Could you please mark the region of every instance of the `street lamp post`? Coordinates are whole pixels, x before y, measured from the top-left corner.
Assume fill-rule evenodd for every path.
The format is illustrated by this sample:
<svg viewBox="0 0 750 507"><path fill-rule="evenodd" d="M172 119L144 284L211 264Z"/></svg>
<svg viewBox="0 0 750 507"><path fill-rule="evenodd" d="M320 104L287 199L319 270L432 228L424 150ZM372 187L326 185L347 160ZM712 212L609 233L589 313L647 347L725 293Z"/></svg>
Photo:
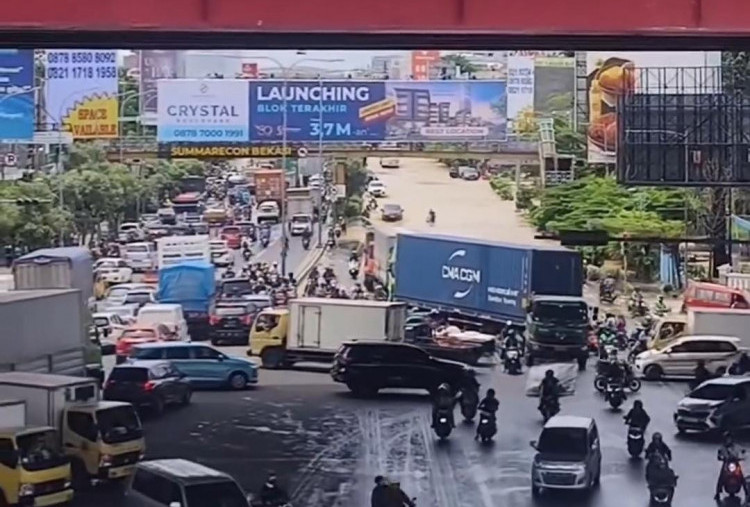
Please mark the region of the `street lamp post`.
<svg viewBox="0 0 750 507"><path fill-rule="evenodd" d="M300 64L308 62L331 63L341 62L341 59L327 59L305 58L296 61L289 66L285 66L279 61L272 57L263 56L255 58L273 62L277 67L283 71L282 94L282 170L286 171L288 139L287 132L288 115L287 106L288 101L287 97L289 73ZM287 210L286 199L282 199L281 206L282 241L281 258L281 270L282 274L287 274L286 266L288 251ZM319 142L322 143L322 122L319 126ZM319 242L322 235L322 229L319 228ZM297 181L300 175L295 174ZM295 180L295 186L299 183ZM319 81L322 86L322 80Z"/></svg>

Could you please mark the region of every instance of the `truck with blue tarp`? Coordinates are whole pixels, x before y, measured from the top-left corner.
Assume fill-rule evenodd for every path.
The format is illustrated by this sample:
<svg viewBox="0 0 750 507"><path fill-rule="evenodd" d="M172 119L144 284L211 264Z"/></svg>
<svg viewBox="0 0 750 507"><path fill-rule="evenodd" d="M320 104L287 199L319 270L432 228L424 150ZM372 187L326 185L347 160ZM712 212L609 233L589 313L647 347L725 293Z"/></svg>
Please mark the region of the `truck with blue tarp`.
<svg viewBox="0 0 750 507"><path fill-rule="evenodd" d="M527 345L527 363L532 365L536 358L547 357L576 359L583 367L587 356L588 308L582 296L583 276L582 260L579 252L560 247L537 245L520 245L485 241L478 239L429 234L399 233L397 240L395 258L395 285L393 298L413 305L484 322L503 324L509 321L518 326L524 326ZM494 331L491 325L484 330Z"/></svg>
<svg viewBox="0 0 750 507"><path fill-rule="evenodd" d="M208 339L209 331L209 313L215 294L216 287L215 276L215 268L211 263L202 261L186 261L160 268L158 275L158 287L157 298L160 303L181 304L190 335L192 340L203 340Z"/></svg>

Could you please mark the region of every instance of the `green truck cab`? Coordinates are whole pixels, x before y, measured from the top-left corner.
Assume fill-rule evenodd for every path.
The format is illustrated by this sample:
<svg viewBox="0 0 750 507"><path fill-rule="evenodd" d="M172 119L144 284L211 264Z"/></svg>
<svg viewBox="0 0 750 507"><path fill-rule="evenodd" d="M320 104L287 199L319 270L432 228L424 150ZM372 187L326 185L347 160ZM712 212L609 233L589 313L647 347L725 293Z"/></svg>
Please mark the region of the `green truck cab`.
<svg viewBox="0 0 750 507"><path fill-rule="evenodd" d="M527 307L525 338L526 342L526 361L528 366L532 366L537 359L544 359L556 361L577 360L579 370L584 370L589 355L587 342L590 324L588 305L582 297L536 295L531 297Z"/></svg>

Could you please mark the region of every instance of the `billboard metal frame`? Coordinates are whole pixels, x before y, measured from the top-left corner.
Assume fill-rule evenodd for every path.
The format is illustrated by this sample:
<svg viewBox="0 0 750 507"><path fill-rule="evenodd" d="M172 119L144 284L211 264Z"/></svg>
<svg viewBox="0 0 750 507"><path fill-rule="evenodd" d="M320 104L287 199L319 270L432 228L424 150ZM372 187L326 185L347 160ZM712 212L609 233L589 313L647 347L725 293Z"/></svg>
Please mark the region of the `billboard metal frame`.
<svg viewBox="0 0 750 507"><path fill-rule="evenodd" d="M652 68L636 70L636 91L620 97L618 106L617 131L617 175L619 183L640 186L721 187L750 186L750 98L734 88L734 84L721 67L702 67L698 68Z"/></svg>

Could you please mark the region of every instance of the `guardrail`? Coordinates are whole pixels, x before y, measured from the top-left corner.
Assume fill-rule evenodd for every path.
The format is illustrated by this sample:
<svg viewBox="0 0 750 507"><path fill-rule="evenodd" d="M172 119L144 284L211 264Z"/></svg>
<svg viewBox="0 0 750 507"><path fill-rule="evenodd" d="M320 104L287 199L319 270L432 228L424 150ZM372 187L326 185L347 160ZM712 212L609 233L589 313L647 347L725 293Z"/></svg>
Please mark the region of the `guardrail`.
<svg viewBox="0 0 750 507"><path fill-rule="evenodd" d="M394 141L375 143L349 142L345 143L333 142L326 142L322 144L323 153L330 154L340 153L383 152L391 151L395 154L402 152L446 153L505 154L538 154L538 139L531 137L518 137L512 136L506 141L446 142L428 142ZM110 155L150 154L154 157L158 156L159 150L159 144L154 137L125 137L106 142L102 142L101 146ZM306 147L312 155L320 148L317 143L289 143L289 146L300 147Z"/></svg>

